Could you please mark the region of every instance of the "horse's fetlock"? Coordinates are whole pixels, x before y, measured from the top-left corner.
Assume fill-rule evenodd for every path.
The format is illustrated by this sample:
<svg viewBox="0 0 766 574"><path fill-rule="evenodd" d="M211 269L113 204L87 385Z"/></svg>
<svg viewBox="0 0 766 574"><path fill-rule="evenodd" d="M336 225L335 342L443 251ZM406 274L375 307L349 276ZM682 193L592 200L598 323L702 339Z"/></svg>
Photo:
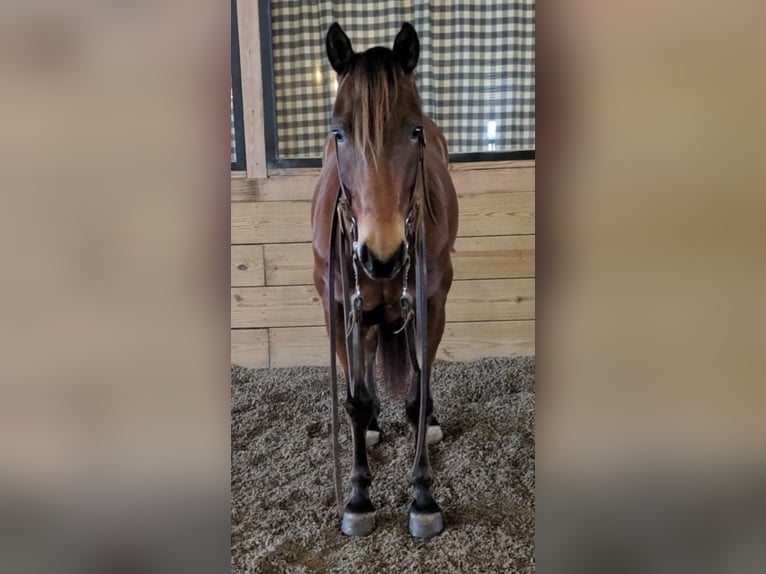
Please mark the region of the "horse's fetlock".
<svg viewBox="0 0 766 574"><path fill-rule="evenodd" d="M412 483L414 487L419 488L428 489L432 486L433 480L433 475L429 472L420 472L416 471L412 478Z"/></svg>
<svg viewBox="0 0 766 574"><path fill-rule="evenodd" d="M408 399L405 404L405 409L408 420L414 425L418 424L420 408L420 403L419 399ZM426 402L426 417L430 416L433 411L433 400L430 396Z"/></svg>
<svg viewBox="0 0 766 574"><path fill-rule="evenodd" d="M345 401L344 406L346 412L353 422L360 424L366 427L376 415L375 408L373 402L370 398L358 399L355 398Z"/></svg>
<svg viewBox="0 0 766 574"><path fill-rule="evenodd" d="M372 484L372 476L370 470L367 468L352 471L350 481L354 487L363 487L365 490L363 491L366 495L366 488Z"/></svg>

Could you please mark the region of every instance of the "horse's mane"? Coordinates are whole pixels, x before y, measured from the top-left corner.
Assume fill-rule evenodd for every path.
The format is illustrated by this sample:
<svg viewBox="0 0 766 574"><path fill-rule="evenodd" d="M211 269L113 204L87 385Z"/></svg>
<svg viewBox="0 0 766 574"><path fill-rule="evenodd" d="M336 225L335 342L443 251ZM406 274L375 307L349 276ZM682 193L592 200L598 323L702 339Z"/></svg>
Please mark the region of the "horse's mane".
<svg viewBox="0 0 766 574"><path fill-rule="evenodd" d="M395 112L400 109L404 111L409 107L416 106L416 112L420 114L420 102L414 80L404 75L393 52L387 48L377 47L355 55L341 81L351 83L353 139L362 149L365 157L377 167L377 159L381 153L384 140L383 135L385 127Z"/></svg>

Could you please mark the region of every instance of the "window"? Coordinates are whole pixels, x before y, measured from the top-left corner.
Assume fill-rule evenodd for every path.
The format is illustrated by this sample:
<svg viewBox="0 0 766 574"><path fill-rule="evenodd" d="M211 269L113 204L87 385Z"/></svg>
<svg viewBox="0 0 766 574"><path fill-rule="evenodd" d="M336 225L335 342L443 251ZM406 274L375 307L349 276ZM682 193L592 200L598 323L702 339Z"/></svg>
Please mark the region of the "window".
<svg viewBox="0 0 766 574"><path fill-rule="evenodd" d="M403 21L410 21L416 27L421 43L421 53L416 72L424 110L443 130L449 144L452 161L534 159L535 139L535 1L464 0L459 2L382 0L377 2L272 0L260 2L266 153L270 167L312 166L320 165L321 150L327 131L337 83L335 74L325 56L324 39L331 22L339 22L358 52L376 45L391 46Z"/></svg>
<svg viewBox="0 0 766 574"><path fill-rule="evenodd" d="M236 0L231 0L231 101L231 135L230 139L231 171L244 171L246 167L244 139L244 123L243 118L242 95L237 14L236 5Z"/></svg>

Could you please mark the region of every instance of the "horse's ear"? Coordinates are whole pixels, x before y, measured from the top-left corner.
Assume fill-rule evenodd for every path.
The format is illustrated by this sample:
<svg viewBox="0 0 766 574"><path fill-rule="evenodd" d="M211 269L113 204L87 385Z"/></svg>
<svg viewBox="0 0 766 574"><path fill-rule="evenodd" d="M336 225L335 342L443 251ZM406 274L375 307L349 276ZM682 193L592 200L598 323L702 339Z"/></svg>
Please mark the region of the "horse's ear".
<svg viewBox="0 0 766 574"><path fill-rule="evenodd" d="M417 64L419 56L419 40L416 32L413 26L409 23L405 22L395 39L393 51L399 59L401 65L406 74L413 71Z"/></svg>
<svg viewBox="0 0 766 574"><path fill-rule="evenodd" d="M338 74L342 74L350 62L354 54L351 42L338 23L333 23L328 30L326 38L326 45L327 55L330 63L333 68Z"/></svg>

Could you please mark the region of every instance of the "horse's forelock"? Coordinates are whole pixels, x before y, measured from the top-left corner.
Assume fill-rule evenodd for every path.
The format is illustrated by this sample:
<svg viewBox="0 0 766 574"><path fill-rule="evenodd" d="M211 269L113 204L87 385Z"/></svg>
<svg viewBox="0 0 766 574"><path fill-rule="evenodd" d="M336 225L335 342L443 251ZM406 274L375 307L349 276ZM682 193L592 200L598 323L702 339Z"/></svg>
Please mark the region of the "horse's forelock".
<svg viewBox="0 0 766 574"><path fill-rule="evenodd" d="M388 54L383 49L372 49L357 56L343 81L351 84L351 94L353 101L349 107L352 112L353 136L355 142L364 152L364 156L377 167L377 158L381 155L383 143L383 134L386 124L394 113L405 101L406 92L414 90L414 86L409 86L395 60L393 53ZM413 100L419 107L419 102L415 91Z"/></svg>

